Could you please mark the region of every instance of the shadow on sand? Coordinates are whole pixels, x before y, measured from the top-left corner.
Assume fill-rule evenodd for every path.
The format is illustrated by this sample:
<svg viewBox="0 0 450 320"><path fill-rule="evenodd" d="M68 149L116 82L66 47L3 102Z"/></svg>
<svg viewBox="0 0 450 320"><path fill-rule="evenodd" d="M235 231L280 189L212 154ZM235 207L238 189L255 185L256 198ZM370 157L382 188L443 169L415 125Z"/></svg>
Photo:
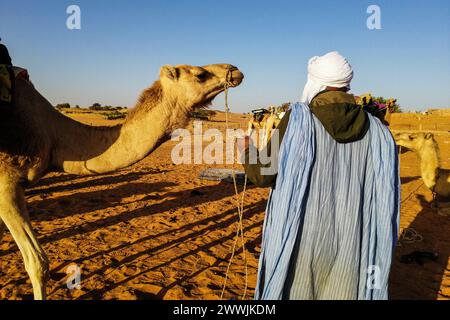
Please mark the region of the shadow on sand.
<svg viewBox="0 0 450 320"><path fill-rule="evenodd" d="M448 244L450 243L450 220L446 217L440 216L431 207L431 203L427 202L422 194L416 197L420 202L422 209L408 228L413 228L418 233L423 236L423 241L409 244L404 244L397 246L391 272L390 285L390 295L391 299L427 299L450 298L443 295L440 290L442 281L445 275L450 254L450 248ZM400 257L416 250L421 251L431 251L436 252L440 255L436 262L426 260L422 266L416 263L408 264L404 264L400 262Z"/></svg>
<svg viewBox="0 0 450 320"><path fill-rule="evenodd" d="M100 210L107 209L119 204L123 207L122 197L141 195L139 202L163 200L152 205L145 205L93 221L85 222L79 225L52 232L38 239L41 244L49 243L74 236L88 233L140 217L149 216L168 211L197 206L203 203L213 202L234 195L234 188L232 184L226 183L199 187L189 190L170 191L176 184L169 182L148 183L135 181L117 186L111 189L79 192L54 198L45 198L41 200L34 200L29 204L32 220L49 221ZM236 208L227 210L223 209L213 216L199 216L199 219L184 225L174 224L174 227L162 232L142 237L134 241L118 245L105 250L100 250L69 263L81 263L99 257L107 256L123 249L166 236L170 236L169 240L161 240L160 244L145 249L120 260L120 266L130 264L149 255L162 253L178 245L192 241L212 231L221 231L222 235L206 241L195 249L172 257L166 261L157 261L155 266L114 283L106 281L102 287L86 293L78 299L99 299L113 289L144 274L196 255L200 252L207 252L208 255L215 256L210 249L234 238L235 234L234 228L230 228L236 221ZM42 192L57 192L95 186L115 184L137 180L143 175L149 173L133 172L128 174L113 176L102 176L64 186L55 186L50 184L70 181L74 176L58 176L55 180L49 179L27 192L28 195L38 194ZM155 294L134 289L135 296L140 299L163 299L170 289L185 282L208 269L226 264L230 256L216 257L214 264L199 266L190 274L177 279ZM266 201L262 200L244 207L244 218L249 219L265 210ZM104 274L107 270L117 267L116 262L105 263L83 275L83 281L88 281L91 277ZM51 270L51 280L62 281L61 275L69 262L64 262ZM257 219L245 226L244 231L262 227L263 219ZM260 237L247 242L248 251L254 253L260 242ZM1 257L18 251L16 245L1 252ZM59 289L65 289L65 284L58 285L49 291L49 296ZM28 276L14 281L17 285L27 283ZM248 186L249 190L255 186Z"/></svg>

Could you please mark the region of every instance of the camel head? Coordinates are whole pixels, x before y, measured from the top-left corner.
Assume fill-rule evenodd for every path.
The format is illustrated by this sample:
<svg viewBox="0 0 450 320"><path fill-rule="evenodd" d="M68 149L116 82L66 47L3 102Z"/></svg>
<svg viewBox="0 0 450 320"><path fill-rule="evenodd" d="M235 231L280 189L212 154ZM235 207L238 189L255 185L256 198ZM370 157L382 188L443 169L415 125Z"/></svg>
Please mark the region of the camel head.
<svg viewBox="0 0 450 320"><path fill-rule="evenodd" d="M398 133L393 136L398 146L401 146L416 152L423 148L427 144L436 144L434 139L434 135L431 133L416 132L418 133Z"/></svg>
<svg viewBox="0 0 450 320"><path fill-rule="evenodd" d="M164 93L175 97L184 106L190 111L193 109L208 106L217 95L225 90L226 86L231 87L236 87L241 83L244 77L243 73L237 68L228 64L211 64L213 65L199 66L179 65L175 66L167 65L162 67L160 73L160 82Z"/></svg>
<svg viewBox="0 0 450 320"><path fill-rule="evenodd" d="M275 113L272 113L267 119L267 126L268 130L272 131L273 130L277 128L281 120L279 117L279 115Z"/></svg>

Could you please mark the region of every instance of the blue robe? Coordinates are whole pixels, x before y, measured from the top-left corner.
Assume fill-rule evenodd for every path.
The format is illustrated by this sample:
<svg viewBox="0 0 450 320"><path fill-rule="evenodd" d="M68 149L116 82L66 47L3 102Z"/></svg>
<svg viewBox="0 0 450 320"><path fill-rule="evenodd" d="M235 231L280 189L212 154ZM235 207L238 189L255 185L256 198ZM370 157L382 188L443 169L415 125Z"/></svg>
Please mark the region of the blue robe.
<svg viewBox="0 0 450 320"><path fill-rule="evenodd" d="M354 299L367 300L388 298L388 281L391 262L398 234L400 199L400 183L398 158L395 143L389 130L377 119L369 115L370 127L363 139L349 143L338 143L327 133L323 126L306 105L298 103L291 106L290 120L280 148L277 179L268 201L263 231L262 250L259 265L255 299Z"/></svg>

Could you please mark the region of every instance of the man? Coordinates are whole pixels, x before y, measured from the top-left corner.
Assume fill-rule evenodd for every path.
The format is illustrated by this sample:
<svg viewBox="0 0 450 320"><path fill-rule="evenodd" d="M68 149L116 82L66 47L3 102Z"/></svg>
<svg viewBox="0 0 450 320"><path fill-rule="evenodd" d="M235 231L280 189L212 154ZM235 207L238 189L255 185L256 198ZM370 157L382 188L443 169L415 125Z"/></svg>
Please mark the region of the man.
<svg viewBox="0 0 450 320"><path fill-rule="evenodd" d="M7 47L0 43L0 105L8 105L12 102L13 78L12 62Z"/></svg>
<svg viewBox="0 0 450 320"><path fill-rule="evenodd" d="M394 141L388 129L377 119L367 114L357 105L353 96L349 92L353 71L348 61L337 52L331 52L323 56L311 58L308 65L308 79L303 92L302 103L293 104L279 125L279 141L273 137L264 151L270 156L271 162L263 162L260 155L252 157L257 152L254 146L246 146L244 167L250 181L259 186L272 187L267 206L255 299L387 299L389 270L398 230L399 204L399 178L397 153ZM273 173L267 169L275 164L278 171ZM273 145L281 144L279 152Z"/></svg>
<svg viewBox="0 0 450 320"><path fill-rule="evenodd" d="M13 66L11 57L6 46L0 43L0 111L11 111L10 106L14 103L13 98L15 87L15 79L23 78L29 82L29 76L27 70L16 66Z"/></svg>

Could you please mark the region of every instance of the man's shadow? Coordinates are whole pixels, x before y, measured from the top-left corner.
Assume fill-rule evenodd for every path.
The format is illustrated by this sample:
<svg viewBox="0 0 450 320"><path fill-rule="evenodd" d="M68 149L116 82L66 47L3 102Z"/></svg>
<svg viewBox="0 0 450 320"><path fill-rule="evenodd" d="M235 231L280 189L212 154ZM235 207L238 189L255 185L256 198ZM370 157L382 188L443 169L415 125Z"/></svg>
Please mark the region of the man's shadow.
<svg viewBox="0 0 450 320"><path fill-rule="evenodd" d="M423 241L411 243L403 243L399 246L397 246L392 266L390 281L390 298L395 299L426 299L426 300L442 298L449 296L441 292L441 285L444 280L450 254L450 218L438 215L436 210L432 209L432 203L426 201L424 195L416 195L422 208L413 221L408 227L413 229L423 237ZM423 266L417 263L405 264L400 262L401 256L417 250L422 251L436 252L440 255L436 261L424 260Z"/></svg>

